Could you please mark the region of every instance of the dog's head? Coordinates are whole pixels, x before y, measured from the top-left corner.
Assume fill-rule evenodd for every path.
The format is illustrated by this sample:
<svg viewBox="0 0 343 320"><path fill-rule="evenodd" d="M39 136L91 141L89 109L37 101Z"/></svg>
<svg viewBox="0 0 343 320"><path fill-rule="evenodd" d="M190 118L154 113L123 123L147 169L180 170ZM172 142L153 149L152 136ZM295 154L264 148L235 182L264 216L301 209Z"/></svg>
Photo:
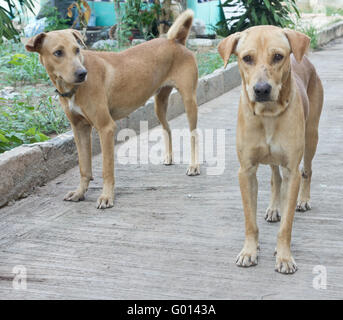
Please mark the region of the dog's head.
<svg viewBox="0 0 343 320"><path fill-rule="evenodd" d="M40 60L46 69L50 76L56 79L62 80L67 84L79 84L85 81L87 76L87 71L83 64L83 57L80 49L79 42L83 43L81 34L76 30L63 30L61 31L54 31L47 33L41 33L30 39L25 46L26 50L33 52L38 52L40 56Z"/></svg>
<svg viewBox="0 0 343 320"><path fill-rule="evenodd" d="M226 65L232 53L237 55L239 68L242 78L244 88L251 103L255 105L255 109L262 111L268 109L272 115L278 111L273 109L280 98L280 94L284 84L288 81L291 67L290 58L291 52L299 63L309 48L310 38L299 32L288 29L283 29L273 26L258 26L247 29L243 32L233 34L221 41L218 47L218 50Z"/></svg>

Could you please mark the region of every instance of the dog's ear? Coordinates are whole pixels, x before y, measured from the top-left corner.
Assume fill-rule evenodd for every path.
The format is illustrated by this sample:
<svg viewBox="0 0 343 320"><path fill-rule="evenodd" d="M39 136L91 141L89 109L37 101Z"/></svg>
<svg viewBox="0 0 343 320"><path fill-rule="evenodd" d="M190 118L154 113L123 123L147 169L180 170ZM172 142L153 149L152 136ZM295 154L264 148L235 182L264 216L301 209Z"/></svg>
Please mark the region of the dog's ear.
<svg viewBox="0 0 343 320"><path fill-rule="evenodd" d="M290 44L292 52L294 55L299 64L302 60L306 52L308 51L311 39L306 35L300 32L294 30L288 29L284 29L284 32Z"/></svg>
<svg viewBox="0 0 343 320"><path fill-rule="evenodd" d="M235 53L235 50L238 43L240 37L240 33L238 32L236 33L231 35L221 41L218 46L218 51L222 58L224 62L224 68L227 66L230 56Z"/></svg>
<svg viewBox="0 0 343 320"><path fill-rule="evenodd" d="M85 45L82 34L77 30L73 29L71 29L71 31L76 40L81 43L84 47L86 47L86 43Z"/></svg>
<svg viewBox="0 0 343 320"><path fill-rule="evenodd" d="M32 52L40 52L46 33L43 32L29 39L25 46L26 50Z"/></svg>

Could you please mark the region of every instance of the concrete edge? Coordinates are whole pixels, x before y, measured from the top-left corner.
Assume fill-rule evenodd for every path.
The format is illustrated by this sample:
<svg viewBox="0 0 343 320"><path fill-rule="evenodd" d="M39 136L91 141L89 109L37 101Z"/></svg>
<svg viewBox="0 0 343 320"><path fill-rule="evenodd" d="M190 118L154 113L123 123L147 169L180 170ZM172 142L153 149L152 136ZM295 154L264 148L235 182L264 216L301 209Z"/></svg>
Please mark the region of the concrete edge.
<svg viewBox="0 0 343 320"><path fill-rule="evenodd" d="M41 186L78 164L77 152L73 137L72 131L69 131L46 142L19 146L0 155L0 207L4 206L10 201L19 199L26 196L33 191L36 187ZM232 63L225 69L221 68L199 79L197 93L197 101L199 106L213 99L238 86L241 81L237 63ZM117 121L117 132L122 129L126 128L133 129L138 134L140 131L140 121L148 121L149 128L156 127L159 123L154 111L154 103L153 99L149 99L144 106L140 107L126 118ZM169 97L168 118L170 120L185 112L180 94L174 89ZM95 130L93 130L93 143L92 147L93 155L100 153L100 146L98 137Z"/></svg>
<svg viewBox="0 0 343 320"><path fill-rule="evenodd" d="M343 36L343 21L340 21L327 28L323 29L323 30L318 32L317 36L318 38L317 42L318 46L322 46L326 44L335 39Z"/></svg>

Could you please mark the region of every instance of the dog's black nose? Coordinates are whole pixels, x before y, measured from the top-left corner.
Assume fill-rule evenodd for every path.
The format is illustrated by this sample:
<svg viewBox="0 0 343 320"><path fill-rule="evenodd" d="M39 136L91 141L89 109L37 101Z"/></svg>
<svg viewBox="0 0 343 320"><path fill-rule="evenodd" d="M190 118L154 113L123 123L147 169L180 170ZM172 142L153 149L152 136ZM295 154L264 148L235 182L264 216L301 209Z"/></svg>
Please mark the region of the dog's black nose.
<svg viewBox="0 0 343 320"><path fill-rule="evenodd" d="M81 82L85 80L87 74L87 70L83 69L79 69L81 70L77 70L75 73L75 75L77 82Z"/></svg>
<svg viewBox="0 0 343 320"><path fill-rule="evenodd" d="M258 82L254 87L255 97L256 95L256 100L259 102L263 101L267 101L270 99L270 95L272 88L272 86L266 82Z"/></svg>

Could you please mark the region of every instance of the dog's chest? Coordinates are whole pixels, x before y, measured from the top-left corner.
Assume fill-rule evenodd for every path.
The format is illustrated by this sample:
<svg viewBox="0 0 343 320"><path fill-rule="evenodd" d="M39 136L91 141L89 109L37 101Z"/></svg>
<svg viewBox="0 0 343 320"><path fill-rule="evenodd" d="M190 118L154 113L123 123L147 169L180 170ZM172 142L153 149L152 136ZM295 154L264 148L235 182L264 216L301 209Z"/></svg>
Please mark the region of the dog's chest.
<svg viewBox="0 0 343 320"><path fill-rule="evenodd" d="M261 159L261 163L268 164L280 164L284 158L282 148L279 139L277 124L272 118L266 118L262 120L263 128L261 135L261 141L260 146L261 150L260 154L262 155Z"/></svg>
<svg viewBox="0 0 343 320"><path fill-rule="evenodd" d="M266 144L270 146L272 143L274 137L275 131L275 126L276 128L275 122L270 119L267 118L262 120L264 131L264 139Z"/></svg>
<svg viewBox="0 0 343 320"><path fill-rule="evenodd" d="M84 115L81 109L78 105L75 104L75 97L73 96L69 101L69 109L72 113L77 114L78 114L84 117Z"/></svg>

